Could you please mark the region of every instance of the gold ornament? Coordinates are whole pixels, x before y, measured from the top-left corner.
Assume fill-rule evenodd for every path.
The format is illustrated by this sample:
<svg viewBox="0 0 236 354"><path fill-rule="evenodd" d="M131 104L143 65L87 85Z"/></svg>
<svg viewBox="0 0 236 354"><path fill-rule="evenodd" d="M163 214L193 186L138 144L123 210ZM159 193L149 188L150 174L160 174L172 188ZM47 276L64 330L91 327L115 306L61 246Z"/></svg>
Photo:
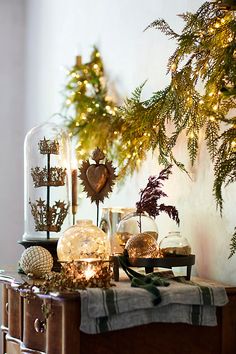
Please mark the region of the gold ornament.
<svg viewBox="0 0 236 354"><path fill-rule="evenodd" d="M80 178L84 187L84 191L86 191L88 197L90 197L92 202L96 202L97 205L100 201L103 202L105 197L112 191L112 186L114 185L114 181L116 177L115 173L115 169L112 165L112 163L106 159L104 163L100 163L100 160L103 160L105 157L104 153L98 148L92 152L92 158L96 163L91 165L89 160L83 161L82 165L80 169Z"/></svg>
<svg viewBox="0 0 236 354"><path fill-rule="evenodd" d="M52 140L46 139L44 136L44 139L39 141L39 149L41 154L51 154L58 155L59 153L59 145L58 141L54 140Z"/></svg>
<svg viewBox="0 0 236 354"><path fill-rule="evenodd" d="M125 247L128 253L129 258L157 258L159 255L159 250L158 245L156 240L150 233L146 232L147 233L142 233L135 235L132 236L128 241Z"/></svg>

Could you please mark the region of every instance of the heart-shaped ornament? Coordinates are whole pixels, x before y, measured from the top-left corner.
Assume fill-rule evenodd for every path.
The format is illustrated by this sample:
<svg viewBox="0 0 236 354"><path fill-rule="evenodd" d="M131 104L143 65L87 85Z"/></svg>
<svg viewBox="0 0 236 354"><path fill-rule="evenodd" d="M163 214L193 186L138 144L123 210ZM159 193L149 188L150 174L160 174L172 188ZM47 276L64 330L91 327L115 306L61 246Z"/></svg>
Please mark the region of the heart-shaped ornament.
<svg viewBox="0 0 236 354"><path fill-rule="evenodd" d="M89 166L86 172L86 175L89 183L92 189L97 193L99 193L105 185L107 181L108 175L108 171L105 165L97 165L93 164Z"/></svg>

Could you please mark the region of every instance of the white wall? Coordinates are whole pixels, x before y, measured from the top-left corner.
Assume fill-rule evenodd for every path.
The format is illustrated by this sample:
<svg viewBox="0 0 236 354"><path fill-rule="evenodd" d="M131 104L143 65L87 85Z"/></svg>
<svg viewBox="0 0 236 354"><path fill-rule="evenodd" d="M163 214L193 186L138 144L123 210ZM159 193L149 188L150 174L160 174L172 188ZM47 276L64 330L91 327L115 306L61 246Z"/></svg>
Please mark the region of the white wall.
<svg viewBox="0 0 236 354"><path fill-rule="evenodd" d="M23 232L23 154L24 128L24 43L24 25L25 15L24 8L25 4L24 0L0 0L0 121L1 125L0 130L0 229L0 268L4 268L7 265L17 265L17 261L23 249L21 245L17 245L17 241L21 240Z"/></svg>
<svg viewBox="0 0 236 354"><path fill-rule="evenodd" d="M72 66L76 54L80 54L87 60L94 44L98 45L103 57L110 82L115 86L122 97L129 95L136 86L148 79L144 94L147 98L154 91L165 86L169 82L165 74L167 59L175 48L174 44L156 30L149 30L143 33L144 28L154 20L161 17L165 18L176 30L181 30L182 22L176 15L185 11L194 11L204 2L199 0L192 1L188 0L129 0L99 0L27 0L26 21L26 90L25 94L26 112L25 116L27 129L45 120L54 113L60 111L62 100L61 91L65 82L65 73L60 70L60 66ZM181 220L180 230L189 240L196 255L196 264L195 271L201 276L236 284L236 256L228 261L230 235L235 225L235 210L234 206L235 186L230 186L225 193L225 204L224 215L222 220L215 208L215 203L211 194L212 180L212 168L203 145L195 168L191 169L192 181L176 169L168 182L165 190L170 197L167 203L174 204L179 209ZM154 157L145 163L141 172L126 183L122 189L114 191L110 199L105 202L103 206L133 206L138 197L138 190L145 185L148 176L161 170ZM8 181L7 188L15 188L6 210L11 219L12 212L16 207L14 201L21 202L22 186L21 180L17 185L17 171L22 170L21 140L15 132L14 139L19 139L13 148L14 162L19 156L17 166L11 166L12 187ZM157 221L161 239L169 231L175 229L175 225L165 216L160 216ZM93 210L92 218L95 216L95 206L89 209L89 203L84 201L78 213L78 217L87 216ZM176 155L190 167L186 153L180 144L176 149ZM22 211L14 215L20 224L22 220ZM11 239L12 255L15 254L15 240ZM6 127L13 125L13 120L6 123ZM21 122L15 118L14 127ZM19 109L12 116L19 117ZM20 84L18 79L11 86ZM5 229L8 219L4 216ZM9 145L9 138L5 143Z"/></svg>

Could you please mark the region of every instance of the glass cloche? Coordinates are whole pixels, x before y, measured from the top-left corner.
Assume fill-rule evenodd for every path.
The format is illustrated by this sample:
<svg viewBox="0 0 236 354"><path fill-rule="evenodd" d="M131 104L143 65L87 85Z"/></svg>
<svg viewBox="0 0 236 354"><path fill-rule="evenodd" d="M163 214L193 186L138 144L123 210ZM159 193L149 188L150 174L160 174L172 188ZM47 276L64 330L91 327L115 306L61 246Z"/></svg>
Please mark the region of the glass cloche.
<svg viewBox="0 0 236 354"><path fill-rule="evenodd" d="M71 191L70 142L69 136L64 128L57 124L51 119L45 123L35 127L26 134L24 149L24 223L25 227L23 240L43 240L56 239L60 237L61 233L71 225Z"/></svg>
<svg viewBox="0 0 236 354"><path fill-rule="evenodd" d="M138 234L143 233L151 235L156 241L158 237L158 229L154 219L146 214L138 214L135 212L129 214L122 218L117 228L117 230L113 237L114 241L113 253L123 253L126 244L130 237Z"/></svg>
<svg viewBox="0 0 236 354"><path fill-rule="evenodd" d="M62 262L67 261L75 261L89 259L104 259L104 260L109 258L109 242L105 233L99 228L94 225L91 220L78 220L76 225L72 226L65 231L58 241L57 250L58 259Z"/></svg>
<svg viewBox="0 0 236 354"><path fill-rule="evenodd" d="M166 236L161 240L159 244L160 252L163 257L174 256L187 256L191 254L191 248L187 239L180 234L180 232L175 231L173 232L169 232L167 236Z"/></svg>

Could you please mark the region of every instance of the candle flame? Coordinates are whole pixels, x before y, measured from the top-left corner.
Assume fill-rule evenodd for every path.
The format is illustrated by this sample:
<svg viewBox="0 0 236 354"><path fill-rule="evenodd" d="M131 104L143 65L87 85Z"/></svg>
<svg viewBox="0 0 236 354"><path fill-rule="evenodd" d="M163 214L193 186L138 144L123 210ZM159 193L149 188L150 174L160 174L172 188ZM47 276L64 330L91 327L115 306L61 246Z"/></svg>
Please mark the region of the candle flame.
<svg viewBox="0 0 236 354"><path fill-rule="evenodd" d="M88 280L95 275L95 270L91 268L91 264L88 264L88 265L84 272L85 278Z"/></svg>

